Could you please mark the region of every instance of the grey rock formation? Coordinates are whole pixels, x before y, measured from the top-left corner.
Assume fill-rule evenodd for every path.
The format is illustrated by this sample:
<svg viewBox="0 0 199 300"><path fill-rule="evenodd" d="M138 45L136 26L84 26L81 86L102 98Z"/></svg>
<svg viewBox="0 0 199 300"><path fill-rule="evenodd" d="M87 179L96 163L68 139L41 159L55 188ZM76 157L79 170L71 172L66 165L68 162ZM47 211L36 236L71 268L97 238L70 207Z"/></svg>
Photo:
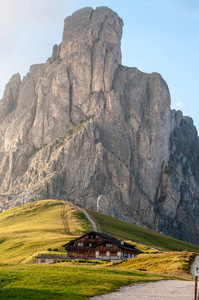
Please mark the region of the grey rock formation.
<svg viewBox="0 0 199 300"><path fill-rule="evenodd" d="M199 187L198 183L199 173L199 159L198 138L196 130L191 119L183 116L180 112L170 111L170 97L167 85L158 73L146 74L135 68L129 68L121 65L121 53L120 46L123 22L113 11L105 7L95 9L85 8L76 12L65 19L62 43L54 46L52 55L45 64L31 66L28 74L21 80L18 74L13 76L6 87L3 98L0 103L0 195L0 206L2 210L31 201L48 198L66 199L84 206L134 223L139 224L194 243L198 243L199 225L197 218L198 212Z"/></svg>
<svg viewBox="0 0 199 300"><path fill-rule="evenodd" d="M173 110L171 113L171 124L170 147L170 155L168 164L163 171L157 196L156 208L156 212L160 219L159 224L159 230L160 230L177 238L193 242L198 244L198 240L199 224L198 220L199 186L199 140L197 132L192 120L190 117L183 117L182 112Z"/></svg>

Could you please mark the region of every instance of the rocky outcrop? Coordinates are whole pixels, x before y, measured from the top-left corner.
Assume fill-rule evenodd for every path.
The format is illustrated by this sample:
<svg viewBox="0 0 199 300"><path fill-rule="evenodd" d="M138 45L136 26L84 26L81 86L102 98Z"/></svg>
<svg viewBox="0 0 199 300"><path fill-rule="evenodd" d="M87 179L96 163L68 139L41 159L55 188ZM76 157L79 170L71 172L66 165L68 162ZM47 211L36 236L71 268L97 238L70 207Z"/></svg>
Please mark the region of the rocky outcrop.
<svg viewBox="0 0 199 300"><path fill-rule="evenodd" d="M199 193L199 141L197 131L190 117L184 117L181 111L173 111L171 113L171 124L170 147L170 155L168 164L162 174L162 176L156 202L156 212L159 217L159 230L165 232L165 233L180 239L190 241L194 243L198 243L199 233L198 213Z"/></svg>
<svg viewBox="0 0 199 300"><path fill-rule="evenodd" d="M62 43L54 46L52 55L45 64L31 66L29 73L21 80L18 74L13 76L7 85L3 98L0 103L0 149L1 153L0 184L0 206L3 211L13 206L40 199L51 198L65 199L95 210L139 224L191 242L198 243L199 224L196 217L198 213L198 157L199 153L197 132L190 118L182 116L180 112L170 111L170 97L167 84L158 73L146 74L137 69L122 66L120 46L123 22L116 13L105 7L95 9L85 8L76 12L65 19Z"/></svg>

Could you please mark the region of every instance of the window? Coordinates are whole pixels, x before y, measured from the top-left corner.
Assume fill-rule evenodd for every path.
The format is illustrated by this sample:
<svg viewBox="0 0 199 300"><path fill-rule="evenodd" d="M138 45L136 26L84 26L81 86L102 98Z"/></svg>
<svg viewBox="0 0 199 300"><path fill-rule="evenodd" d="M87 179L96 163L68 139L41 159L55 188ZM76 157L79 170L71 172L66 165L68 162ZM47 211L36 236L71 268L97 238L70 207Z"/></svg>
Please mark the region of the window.
<svg viewBox="0 0 199 300"><path fill-rule="evenodd" d="M89 243L89 247L93 246L92 245L92 243Z"/></svg>
<svg viewBox="0 0 199 300"><path fill-rule="evenodd" d="M78 242L78 246L83 246L83 243L82 242Z"/></svg>
<svg viewBox="0 0 199 300"><path fill-rule="evenodd" d="M107 247L112 247L112 244L108 244L108 243L104 246Z"/></svg>
<svg viewBox="0 0 199 300"><path fill-rule="evenodd" d="M110 256L110 252L108 250L106 253L106 256Z"/></svg>
<svg viewBox="0 0 199 300"><path fill-rule="evenodd" d="M89 239L96 239L96 235L95 234L91 234L90 236L89 234Z"/></svg>

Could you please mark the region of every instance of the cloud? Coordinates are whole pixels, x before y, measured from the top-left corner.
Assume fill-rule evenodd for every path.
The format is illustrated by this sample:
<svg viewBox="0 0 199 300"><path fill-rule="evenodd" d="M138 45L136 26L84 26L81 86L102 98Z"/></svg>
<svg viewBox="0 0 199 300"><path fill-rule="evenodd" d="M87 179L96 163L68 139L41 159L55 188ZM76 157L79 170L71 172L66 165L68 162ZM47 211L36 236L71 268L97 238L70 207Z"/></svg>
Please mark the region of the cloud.
<svg viewBox="0 0 199 300"><path fill-rule="evenodd" d="M181 102L179 102L177 103L176 104L177 107L182 107L183 105L183 103Z"/></svg>

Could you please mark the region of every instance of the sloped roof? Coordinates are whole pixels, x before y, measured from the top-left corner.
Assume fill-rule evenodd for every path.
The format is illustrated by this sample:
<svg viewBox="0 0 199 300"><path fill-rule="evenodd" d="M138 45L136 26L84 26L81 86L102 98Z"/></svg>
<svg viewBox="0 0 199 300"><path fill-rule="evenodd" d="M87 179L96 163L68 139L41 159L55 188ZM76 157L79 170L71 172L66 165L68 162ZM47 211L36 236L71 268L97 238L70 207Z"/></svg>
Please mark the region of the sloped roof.
<svg viewBox="0 0 199 300"><path fill-rule="evenodd" d="M100 245L104 244L108 242L116 245L120 248L124 250L135 251L141 253L141 251L136 248L135 247L134 245L124 242L124 244L120 243L122 242L114 238L108 236L107 240L105 241L103 241L95 245L91 246L91 248L94 248Z"/></svg>
<svg viewBox="0 0 199 300"><path fill-rule="evenodd" d="M65 247L70 244L80 239L81 239L90 234L96 234L107 240L105 241L103 241L97 244L90 248L95 248L97 246L108 242L114 244L118 246L122 249L131 251L133 250L138 252L141 253L141 251L135 248L136 246L129 243L124 242L124 244L120 243L122 242L116 238L113 237L108 234L106 234L99 232L93 231L91 231L87 233L73 240L72 240L64 245L62 246Z"/></svg>

